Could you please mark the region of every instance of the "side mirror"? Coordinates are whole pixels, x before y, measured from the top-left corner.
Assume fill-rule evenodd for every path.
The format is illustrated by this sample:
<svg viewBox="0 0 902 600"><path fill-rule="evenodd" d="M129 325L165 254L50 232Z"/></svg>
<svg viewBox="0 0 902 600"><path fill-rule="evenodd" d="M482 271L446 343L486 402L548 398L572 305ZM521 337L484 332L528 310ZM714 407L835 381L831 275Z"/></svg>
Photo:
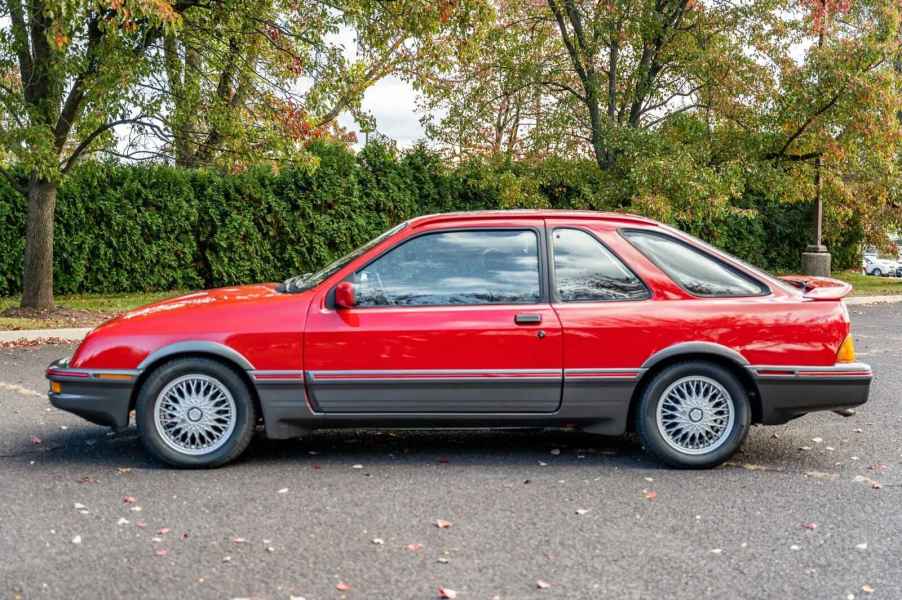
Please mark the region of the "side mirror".
<svg viewBox="0 0 902 600"><path fill-rule="evenodd" d="M357 302L354 286L351 282L343 281L336 286L335 291L335 305L339 308L347 309L356 306Z"/></svg>

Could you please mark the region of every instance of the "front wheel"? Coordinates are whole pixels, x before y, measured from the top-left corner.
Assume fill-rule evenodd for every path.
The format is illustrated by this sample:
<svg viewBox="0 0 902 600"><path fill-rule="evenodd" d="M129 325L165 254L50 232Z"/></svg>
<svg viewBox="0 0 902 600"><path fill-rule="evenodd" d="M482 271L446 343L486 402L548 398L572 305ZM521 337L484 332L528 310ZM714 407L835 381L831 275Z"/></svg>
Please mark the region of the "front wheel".
<svg viewBox="0 0 902 600"><path fill-rule="evenodd" d="M666 464L680 468L711 468L724 462L737 450L747 435L751 418L751 412L747 392L736 377L719 365L698 361L691 361L670 366L659 372L643 391L638 409L637 427L644 447Z"/></svg>
<svg viewBox="0 0 902 600"><path fill-rule="evenodd" d="M234 460L246 449L252 437L256 420L254 404L247 387L239 376L231 369L217 361L201 358L186 358L167 363L151 374L141 387L136 406L136 421L141 439L147 450L157 458L171 465L186 468L217 467Z"/></svg>

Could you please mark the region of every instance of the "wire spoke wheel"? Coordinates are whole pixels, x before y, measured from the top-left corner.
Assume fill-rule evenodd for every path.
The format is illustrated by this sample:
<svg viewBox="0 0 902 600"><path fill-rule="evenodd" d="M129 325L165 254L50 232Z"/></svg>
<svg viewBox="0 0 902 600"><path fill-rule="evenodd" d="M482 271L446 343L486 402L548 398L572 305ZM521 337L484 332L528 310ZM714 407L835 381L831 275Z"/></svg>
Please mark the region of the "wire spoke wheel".
<svg viewBox="0 0 902 600"><path fill-rule="evenodd" d="M659 432L668 445L679 452L692 455L701 455L715 451L726 442L734 426L736 412L733 399L727 390L715 380L701 375L690 375L679 379L667 387L659 398L656 411L656 421Z"/></svg>
<svg viewBox="0 0 902 600"><path fill-rule="evenodd" d="M164 443L179 453L195 456L205 455L216 451L228 441L235 428L237 420L237 410L235 400L227 387L216 378L203 374L189 374L177 378L168 383L157 396L154 409L154 422L157 432Z"/></svg>

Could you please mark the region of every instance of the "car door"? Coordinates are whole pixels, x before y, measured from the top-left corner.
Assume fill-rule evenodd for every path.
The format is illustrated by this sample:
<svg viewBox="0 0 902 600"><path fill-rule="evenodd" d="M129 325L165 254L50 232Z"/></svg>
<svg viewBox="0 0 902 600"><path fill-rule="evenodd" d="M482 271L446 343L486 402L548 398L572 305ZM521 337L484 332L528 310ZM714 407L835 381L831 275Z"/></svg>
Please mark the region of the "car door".
<svg viewBox="0 0 902 600"><path fill-rule="evenodd" d="M560 324L548 300L544 227L525 220L514 224L436 229L413 233L345 278L353 284L358 305L351 308L335 308L327 291L308 316L304 348L308 396L314 409L326 413L540 413L557 411L562 396L562 334Z"/></svg>
<svg viewBox="0 0 902 600"><path fill-rule="evenodd" d="M643 282L601 239L601 233L583 224L548 219L548 231L553 304L564 329L564 406L574 409L584 407L599 418L599 431L621 431L630 397L641 374L640 366L647 356L656 334L650 303L651 293Z"/></svg>

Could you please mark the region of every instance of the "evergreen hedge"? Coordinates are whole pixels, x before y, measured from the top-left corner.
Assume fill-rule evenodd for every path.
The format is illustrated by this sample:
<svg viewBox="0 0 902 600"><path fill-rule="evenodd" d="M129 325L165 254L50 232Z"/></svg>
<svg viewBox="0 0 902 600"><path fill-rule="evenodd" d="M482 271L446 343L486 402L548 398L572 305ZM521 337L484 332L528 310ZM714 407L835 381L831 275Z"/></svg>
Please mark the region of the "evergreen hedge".
<svg viewBox="0 0 902 600"><path fill-rule="evenodd" d="M317 169L287 169L280 172L259 168L228 175L206 170L189 170L159 165L127 165L87 162L74 169L59 190L55 228L55 292L60 293L102 293L201 288L259 281L273 281L315 269L406 218L435 212L539 206L604 210L630 210L629 202L610 193L613 183L590 162L549 159L539 164L470 162L451 168L437 155L421 147L401 154L384 144L372 143L356 154L341 146L319 142L309 149L320 160ZM675 213L668 221L766 269L797 270L801 251L809 237L811 204L783 205L765 197L747 194L737 203L698 213ZM25 200L4 182L0 182L0 296L20 293L25 224ZM832 244L836 264L842 268L856 261L861 228L846 228Z"/></svg>

